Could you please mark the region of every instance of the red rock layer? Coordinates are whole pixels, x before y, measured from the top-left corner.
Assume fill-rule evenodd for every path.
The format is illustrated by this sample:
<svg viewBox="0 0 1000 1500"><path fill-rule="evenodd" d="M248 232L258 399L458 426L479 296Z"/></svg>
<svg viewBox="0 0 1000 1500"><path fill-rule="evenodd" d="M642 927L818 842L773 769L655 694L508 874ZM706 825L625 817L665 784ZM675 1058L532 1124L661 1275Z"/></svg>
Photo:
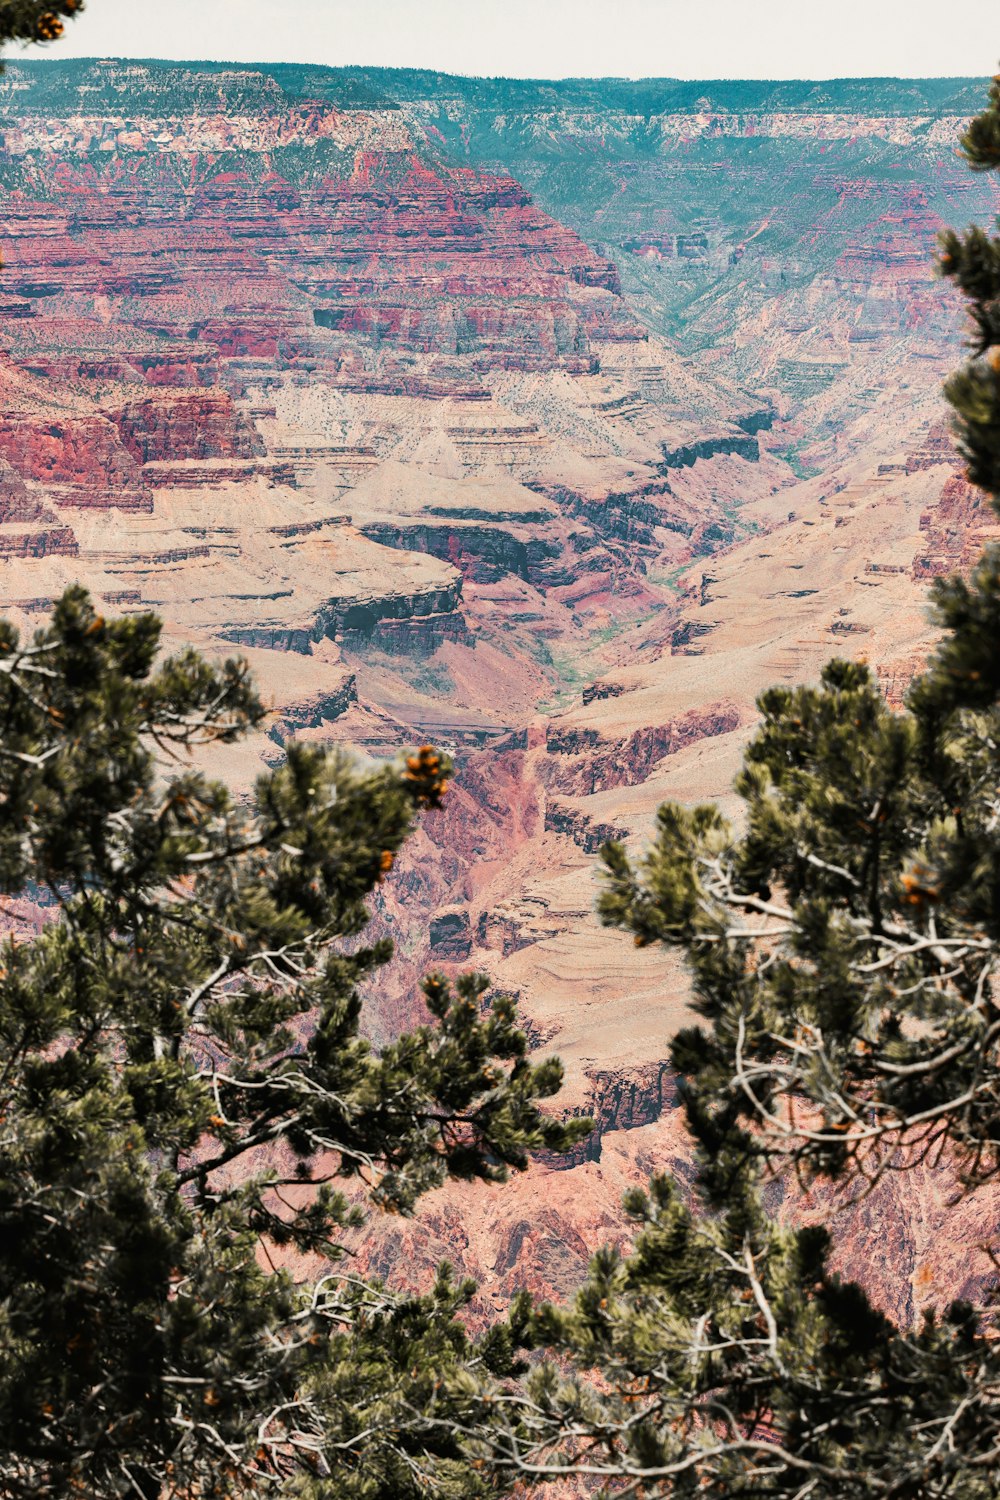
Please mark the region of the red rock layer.
<svg viewBox="0 0 1000 1500"><path fill-rule="evenodd" d="M234 410L231 397L225 391L185 392L165 392L129 402L113 415L123 445L137 463L215 458L250 459L264 455L265 449L262 440L249 421Z"/></svg>

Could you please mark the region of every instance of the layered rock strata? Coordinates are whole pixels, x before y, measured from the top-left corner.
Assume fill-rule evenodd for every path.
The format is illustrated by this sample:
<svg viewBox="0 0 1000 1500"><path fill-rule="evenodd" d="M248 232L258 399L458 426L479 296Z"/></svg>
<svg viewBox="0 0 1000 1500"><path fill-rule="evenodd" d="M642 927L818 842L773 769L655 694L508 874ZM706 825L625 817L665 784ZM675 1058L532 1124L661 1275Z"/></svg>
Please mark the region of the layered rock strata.
<svg viewBox="0 0 1000 1500"><path fill-rule="evenodd" d="M0 608L31 631L66 583L82 578L109 611L159 610L170 641L247 654L274 712L258 742L218 754L209 768L244 786L293 734L382 756L427 737L453 750L460 771L448 810L427 818L385 890L375 925L399 939L397 960L367 1008L376 1042L415 1019L415 980L424 967L479 968L519 1002L531 1042L566 1058L565 1109L594 1112L600 1128L571 1163L547 1163L503 1194L482 1190L473 1218L444 1191L413 1226L383 1226L367 1254L387 1272L447 1255L485 1280L484 1303L526 1281L543 1291L568 1290L596 1242L621 1236L620 1190L656 1165L690 1173L666 1065L670 1036L686 1016L686 979L674 960L601 931L593 914L595 850L610 836L641 843L660 799L724 797L764 686L813 678L831 653L866 656L897 703L930 642L924 579L969 562L995 525L962 476L940 422L939 379L960 353L956 321L928 261L939 226L989 210L990 185L961 183L949 151L967 97L960 88L831 85L828 99L762 85L754 98L690 95L676 84L517 85L403 76L103 63L49 69L14 62L0 81L0 173L6 190L0 330ZM913 1261L904 1311L918 1308L937 1241L889 1194L867 1220L843 1221L845 1265L865 1259L879 1233ZM922 1184L929 1222L941 1222L939 1182Z"/></svg>

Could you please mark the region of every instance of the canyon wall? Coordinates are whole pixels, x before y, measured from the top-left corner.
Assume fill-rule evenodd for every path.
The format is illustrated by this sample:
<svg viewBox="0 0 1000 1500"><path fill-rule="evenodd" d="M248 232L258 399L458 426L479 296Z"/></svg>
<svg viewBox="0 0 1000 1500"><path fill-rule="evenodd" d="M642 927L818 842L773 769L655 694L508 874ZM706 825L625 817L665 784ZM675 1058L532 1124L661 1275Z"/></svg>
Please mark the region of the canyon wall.
<svg viewBox="0 0 1000 1500"><path fill-rule="evenodd" d="M413 72L15 61L0 80L0 177L5 195L0 293L0 608L30 632L68 581L82 579L110 612L158 610L170 642L247 655L274 707L266 733L216 766L242 786L296 734L382 756L429 738L453 753L460 772L446 811L428 816L386 888L374 925L397 939L397 959L367 1003L366 1023L377 1042L417 1017L415 978L428 966L481 969L518 1002L532 1045L564 1056L568 1083L559 1107L595 1114L599 1129L570 1162L544 1162L522 1182L482 1193L475 1224L446 1190L410 1226L380 1225L366 1252L387 1273L447 1254L483 1279L485 1306L520 1282L564 1290L600 1239L621 1237L620 1189L658 1164L689 1173L666 1057L686 1005L685 977L673 961L600 930L593 915L595 852L609 836L642 841L662 798L725 797L763 687L813 678L828 655L866 656L896 703L933 638L924 607L926 579L971 561L994 519L963 478L942 422L941 378L961 355L960 311L932 271L937 230L996 210L996 186L965 174L952 146L981 89L957 82L788 85L468 81ZM944 1192L928 1178L919 1234L913 1207L887 1191L863 1220L840 1217L844 1264L885 1288L875 1245L908 1245L914 1289L953 1272L971 1227L942 1252Z"/></svg>

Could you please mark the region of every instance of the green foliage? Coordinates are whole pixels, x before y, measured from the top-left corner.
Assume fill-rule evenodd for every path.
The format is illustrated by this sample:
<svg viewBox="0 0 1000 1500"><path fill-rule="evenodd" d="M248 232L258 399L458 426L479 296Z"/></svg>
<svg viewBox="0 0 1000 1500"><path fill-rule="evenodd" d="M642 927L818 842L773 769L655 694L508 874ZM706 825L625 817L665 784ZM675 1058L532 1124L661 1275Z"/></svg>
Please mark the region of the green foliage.
<svg viewBox="0 0 1000 1500"><path fill-rule="evenodd" d="M527 1318L525 1341L543 1345L559 1359L533 1368L516 1428L510 1421L494 1442L498 1467L530 1484L571 1472L591 1476L603 1495L820 1497L824 1500L961 1496L965 1500L996 1495L995 1451L1000 1415L996 1402L997 1354L968 1306L955 1303L940 1320L929 1314L915 1331L899 1332L853 1287L827 1271L828 1237L823 1229L778 1230L745 1175L718 1216L692 1212L669 1179L654 1178L648 1194L633 1193L626 1204L641 1228L632 1254L624 1260L607 1250L595 1258L588 1281L568 1308L543 1307Z"/></svg>
<svg viewBox="0 0 1000 1500"><path fill-rule="evenodd" d="M9 1497L240 1494L315 1473L320 1494L402 1495L409 1442L427 1495L457 1493L455 1442L427 1449L428 1362L469 1394L479 1357L454 1321L469 1291L440 1285L430 1297L407 1302L335 1272L305 1293L276 1265L308 1254L337 1262L341 1231L360 1224L365 1197L402 1213L448 1176L499 1181L538 1147L565 1150L587 1129L538 1112L562 1081L557 1062L531 1063L508 1001L484 1009L482 979L426 980L428 1022L376 1054L361 1033L358 985L390 957L390 945L361 942L370 896L409 834L418 810L440 805L450 767L427 748L400 765L360 774L341 753L290 744L285 765L261 777L248 804L189 765L193 747L239 738L261 719L261 708L242 663L213 667L192 653L159 661L159 624L149 615L107 622L78 588L61 599L50 626L28 643L0 624L0 892L32 895L49 919L32 941L9 937L0 957L0 1492ZM362 1386L378 1421L349 1425Z"/></svg>
<svg viewBox="0 0 1000 1500"><path fill-rule="evenodd" d="M420 1500L430 1495L446 1500L476 1500L499 1491L483 1465L470 1457L465 1437L487 1422L494 1377L512 1374L514 1366L502 1335L495 1333L474 1346L460 1320L475 1287L470 1283L454 1284L448 1265L443 1267L431 1292L421 1297L393 1297L378 1286L342 1284L334 1301L320 1285L315 1297L331 1330L329 1352L308 1379L308 1396L321 1434L324 1474L300 1474L290 1485L290 1494L310 1500Z"/></svg>
<svg viewBox="0 0 1000 1500"><path fill-rule="evenodd" d="M609 878L601 903L602 919L684 949L692 971L695 1007L710 1025L678 1035L673 1055L703 1113L727 1109L754 1122L756 1149L795 1153L815 1170L840 1171L848 1161L877 1175L900 1138L925 1150L946 1140L962 1150L971 1177L994 1172L1000 1143L995 1046L1000 1029L988 981L1000 932L1000 880L994 824L998 765L993 710L979 705L996 670L989 635L994 559L968 585L955 581L938 589L941 615L955 630L912 693L909 712L889 711L866 666L831 661L818 688L774 689L759 700L763 721L736 785L747 806L740 836L712 809L661 808L658 840L636 870L619 847L606 852Z"/></svg>
<svg viewBox="0 0 1000 1500"><path fill-rule="evenodd" d="M774 1210L787 1187L816 1175L850 1180L859 1193L888 1170L905 1171L921 1159L958 1167L969 1190L1000 1171L1000 836L1000 550L989 549L971 578L939 581L932 596L942 642L899 713L890 710L866 665L832 660L816 686L772 689L759 699L761 722L736 783L744 813L734 826L714 806L660 808L654 845L636 861L618 844L606 848L601 920L629 931L639 946L660 941L685 956L700 1023L675 1037L672 1056L698 1161L691 1195L664 1178L626 1204L643 1228L627 1259L606 1250L595 1257L588 1281L568 1308L517 1306L514 1321L521 1341L547 1352L492 1441L497 1472L532 1483L566 1472L589 1476L609 1494L859 1500L875 1497L976 1500L1000 1494L1000 1357L995 1296L978 1309L960 1302L910 1328L895 1326L829 1271L826 1232L778 1227ZM970 298L975 333L969 362L946 387L971 478L1000 500L1000 242L976 229L944 237L941 268ZM974 170L1000 168L1000 81L994 81L988 110L968 128L962 146Z"/></svg>
<svg viewBox="0 0 1000 1500"><path fill-rule="evenodd" d="M1000 75L993 79L989 92L989 101L987 107L971 120L961 138L961 148L970 168L976 172L995 170L1000 167Z"/></svg>

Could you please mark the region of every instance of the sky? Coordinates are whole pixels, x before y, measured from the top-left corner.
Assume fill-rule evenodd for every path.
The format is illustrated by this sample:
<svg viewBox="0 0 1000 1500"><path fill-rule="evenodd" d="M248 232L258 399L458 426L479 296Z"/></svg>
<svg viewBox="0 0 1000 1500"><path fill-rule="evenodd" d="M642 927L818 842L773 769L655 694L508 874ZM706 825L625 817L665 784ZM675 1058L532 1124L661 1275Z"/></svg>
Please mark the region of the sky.
<svg viewBox="0 0 1000 1500"><path fill-rule="evenodd" d="M545 78L588 76L703 78L825 78L855 76L980 76L994 71L1000 58L1000 0L963 0L952 26L939 0L86 0L87 9L49 56L123 56L420 67L455 73Z"/></svg>

